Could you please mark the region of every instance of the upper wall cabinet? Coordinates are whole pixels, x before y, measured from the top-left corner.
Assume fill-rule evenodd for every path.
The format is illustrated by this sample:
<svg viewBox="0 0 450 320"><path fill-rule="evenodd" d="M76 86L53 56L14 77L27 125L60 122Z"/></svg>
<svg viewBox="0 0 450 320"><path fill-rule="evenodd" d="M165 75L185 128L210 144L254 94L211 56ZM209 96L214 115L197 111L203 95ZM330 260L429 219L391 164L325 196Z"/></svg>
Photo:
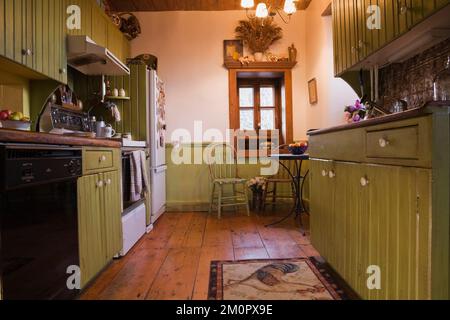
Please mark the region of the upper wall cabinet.
<svg viewBox="0 0 450 320"><path fill-rule="evenodd" d="M64 17L61 13L65 11L62 1L54 0L0 0L0 17L4 24L4 30L0 30L0 55L1 55L26 67L50 78L63 82L67 82L66 67L66 49L64 41Z"/></svg>
<svg viewBox="0 0 450 320"><path fill-rule="evenodd" d="M67 84L67 71L66 34L78 34L87 35L100 45L107 47L124 63L129 54L129 44L127 39L110 20L94 0L0 0L0 55L44 76ZM68 5L78 5L81 10L81 30L68 30L65 22L68 17L67 10ZM8 68L15 68L15 65L8 65ZM7 70L14 74L16 70Z"/></svg>
<svg viewBox="0 0 450 320"><path fill-rule="evenodd" d="M450 0L333 0L332 6L333 12L333 30L335 74L339 76L387 45L397 38L403 35L431 15L449 4Z"/></svg>

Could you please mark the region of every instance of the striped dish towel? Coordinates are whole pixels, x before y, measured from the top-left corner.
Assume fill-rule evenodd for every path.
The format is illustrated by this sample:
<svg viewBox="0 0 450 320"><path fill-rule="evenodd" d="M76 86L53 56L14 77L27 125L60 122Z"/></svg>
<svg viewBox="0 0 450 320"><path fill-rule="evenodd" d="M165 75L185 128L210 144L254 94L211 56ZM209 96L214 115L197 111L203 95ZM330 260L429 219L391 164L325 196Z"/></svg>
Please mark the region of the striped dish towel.
<svg viewBox="0 0 450 320"><path fill-rule="evenodd" d="M130 200L133 202L140 200L144 197L145 192L149 190L149 183L147 166L146 161L146 155L144 151L133 151L130 158L130 175L131 179L130 188Z"/></svg>

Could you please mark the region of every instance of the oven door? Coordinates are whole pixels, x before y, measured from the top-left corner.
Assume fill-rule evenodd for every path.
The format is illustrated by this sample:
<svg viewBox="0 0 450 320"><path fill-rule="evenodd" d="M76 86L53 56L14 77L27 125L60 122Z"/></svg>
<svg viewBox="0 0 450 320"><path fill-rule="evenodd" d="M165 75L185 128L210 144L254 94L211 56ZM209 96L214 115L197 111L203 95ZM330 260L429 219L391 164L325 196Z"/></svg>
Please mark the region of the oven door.
<svg viewBox="0 0 450 320"><path fill-rule="evenodd" d="M131 182L131 167L130 163L131 159L131 152L124 152L122 155L122 185L123 211L123 215L124 215L134 208L136 204L140 203L144 201L144 197L136 201L131 201L131 192L130 188Z"/></svg>
<svg viewBox="0 0 450 320"><path fill-rule="evenodd" d="M0 230L1 234L0 264L2 279L3 299L10 300L26 300L69 299L74 297L78 294L78 290L72 290L67 288L67 281L70 275L67 271L69 266L79 266L77 206L77 178L34 186L29 186L14 190L5 191L0 193Z"/></svg>

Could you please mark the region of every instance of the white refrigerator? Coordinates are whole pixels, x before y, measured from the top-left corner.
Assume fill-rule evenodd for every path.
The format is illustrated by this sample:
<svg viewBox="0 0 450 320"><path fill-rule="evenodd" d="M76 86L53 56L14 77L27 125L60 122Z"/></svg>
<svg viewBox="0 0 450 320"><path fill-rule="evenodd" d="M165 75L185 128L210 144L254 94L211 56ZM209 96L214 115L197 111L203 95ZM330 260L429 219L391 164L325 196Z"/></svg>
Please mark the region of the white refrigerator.
<svg viewBox="0 0 450 320"><path fill-rule="evenodd" d="M156 71L152 70L147 70L147 81L148 87L147 100L147 105L149 117L149 125L147 126L150 131L147 136L150 141L147 141L150 148L151 159L150 163L151 195L151 224L153 225L157 220L166 210L166 173L167 169L166 160L166 137L165 96L164 83L158 76Z"/></svg>

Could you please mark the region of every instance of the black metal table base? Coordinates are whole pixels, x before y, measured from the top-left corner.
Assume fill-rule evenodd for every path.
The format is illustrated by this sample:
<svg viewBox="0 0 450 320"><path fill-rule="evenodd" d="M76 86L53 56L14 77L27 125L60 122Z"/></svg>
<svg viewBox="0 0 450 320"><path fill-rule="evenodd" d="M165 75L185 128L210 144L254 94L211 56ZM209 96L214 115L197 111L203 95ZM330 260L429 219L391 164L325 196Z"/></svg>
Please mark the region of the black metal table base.
<svg viewBox="0 0 450 320"><path fill-rule="evenodd" d="M306 155L273 155L270 157L282 160L295 161L295 172L292 172L284 163L280 161L279 164L285 169L292 180L292 184L293 186L295 199L293 208L290 210L289 214L281 219L267 225L264 227L270 227L281 223L287 220L293 215L295 219L299 218L300 226L300 230L303 235L307 234L306 233L303 225L302 218L302 214L307 212L304 205L303 200L303 190L305 179L308 176L309 172L308 170L304 176L301 175L303 160L308 160L310 156Z"/></svg>

